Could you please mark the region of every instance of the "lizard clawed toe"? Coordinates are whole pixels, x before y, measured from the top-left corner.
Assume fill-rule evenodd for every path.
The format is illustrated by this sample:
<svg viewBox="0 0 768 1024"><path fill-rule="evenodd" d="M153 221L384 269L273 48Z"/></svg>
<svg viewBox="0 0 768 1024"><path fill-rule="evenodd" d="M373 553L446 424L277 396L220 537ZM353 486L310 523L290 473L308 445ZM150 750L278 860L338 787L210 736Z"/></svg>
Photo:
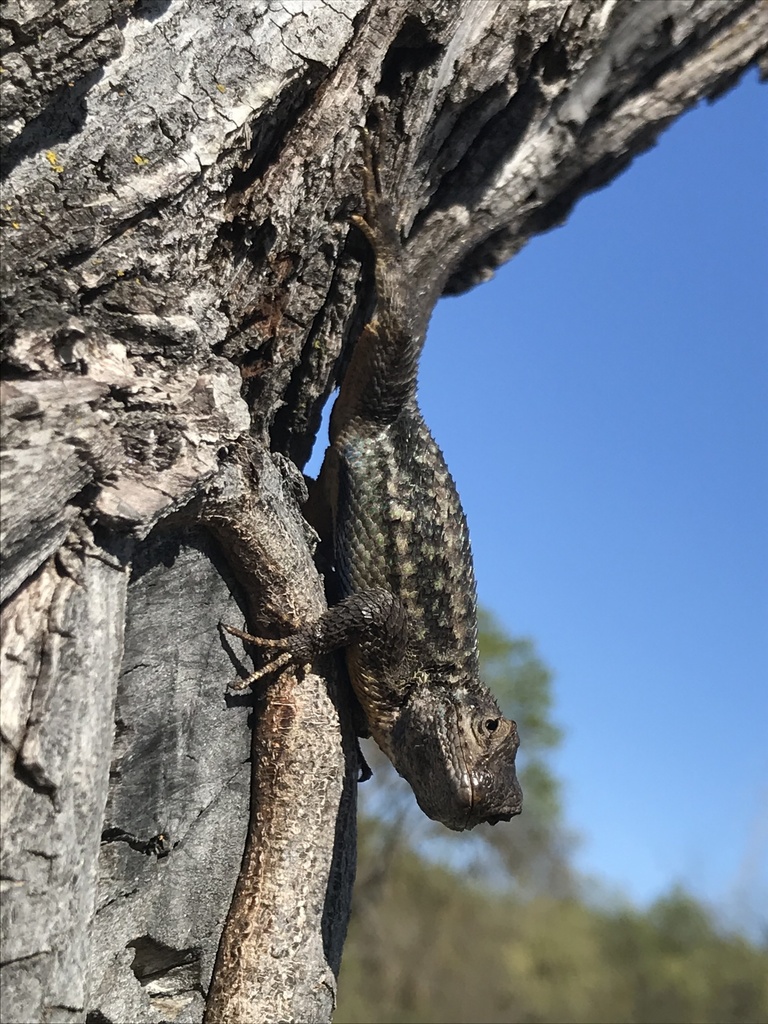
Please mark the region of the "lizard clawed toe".
<svg viewBox="0 0 768 1024"><path fill-rule="evenodd" d="M293 656L290 651L284 649L281 653L271 659L264 665L245 678L235 680L228 684L229 690L240 691L245 689L253 683L278 671L292 660ZM285 648L287 643L286 639L277 639L258 637L230 625L220 623L221 628L229 634L249 643L262 647Z"/></svg>
<svg viewBox="0 0 768 1024"><path fill-rule="evenodd" d="M244 679L236 679L228 684L228 688L233 691L241 691L246 689L253 683L278 671L292 660L292 656L289 652L285 651L254 672Z"/></svg>

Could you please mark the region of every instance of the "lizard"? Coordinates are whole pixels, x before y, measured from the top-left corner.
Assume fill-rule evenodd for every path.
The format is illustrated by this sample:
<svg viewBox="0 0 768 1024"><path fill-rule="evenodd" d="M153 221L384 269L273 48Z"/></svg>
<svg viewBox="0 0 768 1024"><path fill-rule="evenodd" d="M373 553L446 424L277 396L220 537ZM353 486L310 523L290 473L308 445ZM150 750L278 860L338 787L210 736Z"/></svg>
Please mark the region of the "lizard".
<svg viewBox="0 0 768 1024"><path fill-rule="evenodd" d="M334 567L342 599L316 620L280 639L264 639L226 625L224 629L248 642L276 649L264 667L231 685L240 689L289 663L310 665L319 655L344 648L351 686L365 716L369 732L413 790L419 806L430 817L457 831L509 819L521 812L522 794L514 765L519 743L516 723L504 717L479 672L475 578L467 524L454 481L418 407L416 391L418 366L428 320L408 297L412 289L403 244L392 205L383 197L366 133L362 168L364 212L350 217L373 251L376 311L356 342L331 415L328 446L316 488L330 514Z"/></svg>

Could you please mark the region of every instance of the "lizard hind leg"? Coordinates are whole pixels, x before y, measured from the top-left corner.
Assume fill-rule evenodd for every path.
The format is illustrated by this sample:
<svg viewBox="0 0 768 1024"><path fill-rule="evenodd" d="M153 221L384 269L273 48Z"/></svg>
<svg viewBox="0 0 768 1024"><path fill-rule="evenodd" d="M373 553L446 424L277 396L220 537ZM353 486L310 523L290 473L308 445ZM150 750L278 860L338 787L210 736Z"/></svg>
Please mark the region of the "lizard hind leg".
<svg viewBox="0 0 768 1024"><path fill-rule="evenodd" d="M360 131L363 145L363 159L360 167L364 213L355 213L349 218L366 238L374 254L376 270L377 290L386 282L386 276L390 268L402 261L402 245L394 210L382 187L373 151L371 138L367 130L361 127Z"/></svg>

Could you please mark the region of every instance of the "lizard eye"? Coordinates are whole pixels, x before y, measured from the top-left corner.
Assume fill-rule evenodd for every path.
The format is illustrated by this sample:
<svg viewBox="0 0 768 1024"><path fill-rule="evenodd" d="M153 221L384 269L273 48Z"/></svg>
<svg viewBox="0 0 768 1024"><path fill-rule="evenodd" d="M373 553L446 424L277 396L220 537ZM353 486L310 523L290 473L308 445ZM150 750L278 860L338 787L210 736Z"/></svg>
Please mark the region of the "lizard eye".
<svg viewBox="0 0 768 1024"><path fill-rule="evenodd" d="M485 721L485 726L488 732L495 732L499 725L499 719L489 719Z"/></svg>

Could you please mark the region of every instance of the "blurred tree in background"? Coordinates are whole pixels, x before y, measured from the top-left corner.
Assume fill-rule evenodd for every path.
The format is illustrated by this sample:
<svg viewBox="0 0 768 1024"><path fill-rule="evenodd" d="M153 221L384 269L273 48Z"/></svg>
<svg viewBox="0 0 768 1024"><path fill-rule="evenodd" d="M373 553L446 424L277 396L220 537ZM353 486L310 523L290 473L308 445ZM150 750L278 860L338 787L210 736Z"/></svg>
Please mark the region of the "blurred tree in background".
<svg viewBox="0 0 768 1024"><path fill-rule="evenodd" d="M599 905L569 862L574 840L563 827L559 783L547 760L562 738L552 719L551 675L528 640L510 638L490 615L481 612L481 652L484 678L498 695L506 713L515 713L523 739L520 774L525 796L524 814L510 825L482 826L469 833L453 834L424 818L408 789L374 748L366 752L374 767L374 779L363 788L358 875L350 931L344 954L335 1024L540 1024L573 1022L651 1024L756 1024L768 1021L768 934L760 945L721 930L710 911L678 888L644 911Z"/></svg>

